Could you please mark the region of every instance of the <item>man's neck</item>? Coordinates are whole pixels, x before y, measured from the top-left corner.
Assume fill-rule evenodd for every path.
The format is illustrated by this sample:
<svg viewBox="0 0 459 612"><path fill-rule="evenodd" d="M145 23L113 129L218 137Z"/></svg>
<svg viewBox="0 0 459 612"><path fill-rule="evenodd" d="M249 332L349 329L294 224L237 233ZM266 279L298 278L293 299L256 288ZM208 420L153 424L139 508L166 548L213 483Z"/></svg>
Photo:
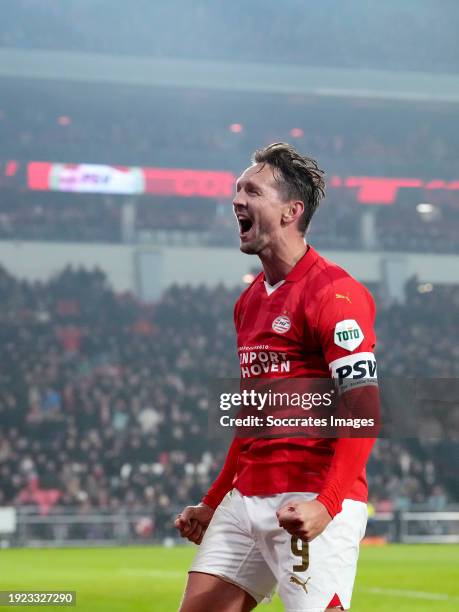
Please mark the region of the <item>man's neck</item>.
<svg viewBox="0 0 459 612"><path fill-rule="evenodd" d="M267 249L259 255L263 268L266 281L271 285L274 285L287 277L289 273L306 252L308 248L306 242L302 240L295 240L291 245L285 244L280 247Z"/></svg>

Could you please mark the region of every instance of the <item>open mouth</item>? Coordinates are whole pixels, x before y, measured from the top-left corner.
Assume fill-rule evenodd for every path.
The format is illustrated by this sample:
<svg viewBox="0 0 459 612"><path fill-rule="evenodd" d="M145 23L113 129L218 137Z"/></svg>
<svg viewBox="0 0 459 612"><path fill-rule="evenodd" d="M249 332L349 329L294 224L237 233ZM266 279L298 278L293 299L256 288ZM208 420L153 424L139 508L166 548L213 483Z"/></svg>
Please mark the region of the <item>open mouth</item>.
<svg viewBox="0 0 459 612"><path fill-rule="evenodd" d="M240 231L240 237L244 237L249 233L253 226L253 222L250 218L246 217L239 217L238 219Z"/></svg>

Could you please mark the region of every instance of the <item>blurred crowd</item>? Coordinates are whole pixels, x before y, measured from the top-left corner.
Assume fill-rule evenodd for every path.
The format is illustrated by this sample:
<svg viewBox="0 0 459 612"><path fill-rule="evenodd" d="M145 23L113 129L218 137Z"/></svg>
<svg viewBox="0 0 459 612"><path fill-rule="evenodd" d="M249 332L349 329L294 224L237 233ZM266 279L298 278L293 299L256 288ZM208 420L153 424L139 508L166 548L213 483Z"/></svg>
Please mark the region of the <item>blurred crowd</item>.
<svg viewBox="0 0 459 612"><path fill-rule="evenodd" d="M316 157L329 174L397 176L455 179L459 170L459 147L456 128L458 117L454 105L417 105L401 102L381 105L379 101L326 97L276 95L260 93L182 89L172 92L166 88L140 88L109 84L66 84L65 91L57 85L27 82L22 83L6 82L0 105L0 158L24 161L37 159L62 163L67 162L205 168L236 171L244 167L255 149L275 141L291 141L302 151Z"/></svg>
<svg viewBox="0 0 459 612"><path fill-rule="evenodd" d="M238 230L230 199L216 201L208 198L185 198L166 196L125 197L100 194L83 194L48 192L22 192L10 186L3 188L0 200L0 240L23 240L106 243L134 242L149 243L161 246L188 245L229 247L238 245ZM354 190L330 187L311 224L310 234L315 244L323 249L359 250L446 253L458 253L459 211L459 192L426 194L433 206L430 213L420 213L417 208L418 200L423 200L423 193L404 202L404 195L391 206L364 206L357 202ZM364 213L371 213L373 229L366 238L367 229L362 216ZM126 204L135 209L128 223L123 215L123 209Z"/></svg>
<svg viewBox="0 0 459 612"><path fill-rule="evenodd" d="M47 515L70 508L82 516L95 512L102 514L139 513L154 518L149 533L157 537L173 536L172 518L184 504L198 501L216 476L224 458L221 440L208 433L208 383L214 378L239 376L232 319L232 307L241 289L172 286L155 305L143 304L130 294L113 293L101 271L68 268L47 283L19 281L0 269L0 336L2 347L2 363L0 373L0 506L11 504ZM420 294L414 281L407 288L407 303L389 305L379 298L378 355L380 372L387 376L458 377L457 319L453 318L459 304L459 287L434 287L430 292ZM455 471L458 446L440 426L416 441L380 439L368 468L371 501L380 510L403 509L416 502L434 510L444 508L449 501L459 501Z"/></svg>
<svg viewBox="0 0 459 612"><path fill-rule="evenodd" d="M289 63L335 67L457 72L457 46L456 27L458 7L454 0L443 0L441 12L435 0L387 0L383 3L363 3L359 0L323 0L312 5L301 0L290 0L283 4L270 0L253 0L249 5L241 0L229 3L222 0L201 0L191 3L179 0L162 3L138 0L133 4L115 3L109 0L68 0L64 3L51 0L1 0L0 45L11 47L88 52L220 60Z"/></svg>
<svg viewBox="0 0 459 612"><path fill-rule="evenodd" d="M111 242L124 240L121 209L126 198L119 196L27 191L27 161L36 160L64 163L89 163L170 168L191 168L229 171L237 175L250 163L250 154L258 147L277 141L291 142L302 152L314 156L325 171L330 186L334 177L400 177L420 179L436 188L399 188L394 206L372 206L375 225L373 240L365 241L361 229L362 206L355 190L328 186L327 197L313 221L314 241L322 248L422 251L456 253L459 225L459 192L456 178L459 172L459 139L455 133L459 121L454 106L382 104L376 102L293 96L183 90L118 88L85 85L58 87L9 82L0 103L0 239ZM166 196L135 197L137 216L134 233L142 240L203 244L233 245L237 237L229 200L215 201L203 198L177 198ZM416 208L419 203L431 203L435 209L431 214L419 214Z"/></svg>
<svg viewBox="0 0 459 612"><path fill-rule="evenodd" d="M77 242L121 242L121 203L114 198L109 196L87 194L79 197L72 194L58 195L42 192L29 193L5 186L0 199L0 240L23 240Z"/></svg>

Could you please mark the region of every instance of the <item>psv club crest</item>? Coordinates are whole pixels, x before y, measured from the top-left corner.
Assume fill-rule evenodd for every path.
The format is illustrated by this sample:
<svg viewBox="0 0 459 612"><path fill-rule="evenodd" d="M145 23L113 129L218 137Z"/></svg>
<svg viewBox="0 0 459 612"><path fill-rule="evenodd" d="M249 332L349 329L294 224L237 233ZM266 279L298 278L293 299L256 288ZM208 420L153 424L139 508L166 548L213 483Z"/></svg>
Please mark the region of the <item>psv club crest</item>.
<svg viewBox="0 0 459 612"><path fill-rule="evenodd" d="M283 334L289 331L291 327L291 322L288 316L282 315L274 319L272 324L272 328L276 333Z"/></svg>

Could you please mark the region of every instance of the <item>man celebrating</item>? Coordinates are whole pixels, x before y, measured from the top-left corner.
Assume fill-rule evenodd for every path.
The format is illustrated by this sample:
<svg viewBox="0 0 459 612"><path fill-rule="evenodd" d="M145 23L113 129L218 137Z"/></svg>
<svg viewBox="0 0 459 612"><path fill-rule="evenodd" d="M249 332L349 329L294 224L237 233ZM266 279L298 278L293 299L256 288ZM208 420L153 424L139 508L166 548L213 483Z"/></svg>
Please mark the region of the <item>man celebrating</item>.
<svg viewBox="0 0 459 612"><path fill-rule="evenodd" d="M374 438L235 437L222 471L199 505L186 507L174 523L183 537L202 545L191 567L180 612L245 612L253 609L262 599L269 597L277 585L287 612L322 612L329 609L349 609L360 543L365 530L367 490L365 467ZM242 377L340 378L346 403L367 407L377 400L377 390L370 380L375 378L374 331L375 307L370 293L344 270L324 258L305 242L305 233L324 193L323 173L313 159L300 155L292 146L279 142L256 152L251 166L238 178L233 206L239 225L241 251L259 256L264 270L238 299L234 312ZM251 368L245 365L249 351Z"/></svg>

